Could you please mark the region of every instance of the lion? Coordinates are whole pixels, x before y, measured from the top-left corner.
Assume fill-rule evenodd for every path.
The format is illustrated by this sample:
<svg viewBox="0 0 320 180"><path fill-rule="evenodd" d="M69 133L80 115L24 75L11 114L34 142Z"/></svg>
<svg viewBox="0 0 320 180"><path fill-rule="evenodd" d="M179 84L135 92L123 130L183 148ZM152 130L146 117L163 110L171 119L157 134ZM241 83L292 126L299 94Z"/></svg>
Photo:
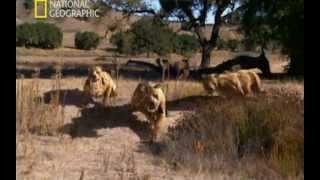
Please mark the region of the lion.
<svg viewBox="0 0 320 180"><path fill-rule="evenodd" d="M240 70L236 72L238 76L241 83L241 85L245 95L250 95L253 93L258 93L263 92L262 88L261 87L261 80L257 73L255 71L251 70Z"/></svg>
<svg viewBox="0 0 320 180"><path fill-rule="evenodd" d="M185 59L181 61L177 61L174 65L174 69L175 67L177 79L187 79L189 77L190 71L189 61L186 59Z"/></svg>
<svg viewBox="0 0 320 180"><path fill-rule="evenodd" d="M212 95L216 90L220 95L227 97L236 96L244 96L244 94L245 94L243 90L242 85L239 79L238 74L234 73L227 73L225 74L221 74L219 75L215 74L203 75L202 78L202 82L203 86L207 93Z"/></svg>
<svg viewBox="0 0 320 180"><path fill-rule="evenodd" d="M95 66L91 68L90 67L88 77L85 82L84 87L83 89L85 93L90 99L95 98L103 97L103 103L108 105L110 98L115 97L117 96L116 87L116 85L109 74L107 72L103 71L101 67L99 66Z"/></svg>
<svg viewBox="0 0 320 180"><path fill-rule="evenodd" d="M150 123L150 127L152 131L152 135L151 142L152 142L156 141L159 137L160 132L163 129L166 118L166 98L160 84L154 85L152 85L148 82L142 82L144 83L139 83L135 90L131 99L131 107L133 111L139 111L144 114L149 121Z"/></svg>

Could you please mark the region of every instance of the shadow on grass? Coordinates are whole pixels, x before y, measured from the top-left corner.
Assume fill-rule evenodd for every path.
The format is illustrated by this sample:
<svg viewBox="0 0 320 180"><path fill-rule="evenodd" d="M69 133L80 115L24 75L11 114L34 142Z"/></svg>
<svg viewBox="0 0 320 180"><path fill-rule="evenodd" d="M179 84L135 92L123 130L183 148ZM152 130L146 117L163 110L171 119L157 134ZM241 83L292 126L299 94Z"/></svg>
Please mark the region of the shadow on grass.
<svg viewBox="0 0 320 180"><path fill-rule="evenodd" d="M141 140L147 139L150 133L149 126L147 122L143 122L138 120L137 116L133 114L128 104L115 106L103 107L97 104L91 108L85 108L81 110L81 116L72 119L72 124L66 124L64 128L65 132L70 134L73 138L80 137L98 137L97 130L104 128L110 128L127 127L137 134Z"/></svg>
<svg viewBox="0 0 320 180"><path fill-rule="evenodd" d="M85 93L79 89L64 89L60 90L52 90L44 93L44 102L46 103L50 103L50 101L54 100L55 97L58 97L58 103L62 105L73 105L78 107L82 107L88 100L88 98L85 98Z"/></svg>

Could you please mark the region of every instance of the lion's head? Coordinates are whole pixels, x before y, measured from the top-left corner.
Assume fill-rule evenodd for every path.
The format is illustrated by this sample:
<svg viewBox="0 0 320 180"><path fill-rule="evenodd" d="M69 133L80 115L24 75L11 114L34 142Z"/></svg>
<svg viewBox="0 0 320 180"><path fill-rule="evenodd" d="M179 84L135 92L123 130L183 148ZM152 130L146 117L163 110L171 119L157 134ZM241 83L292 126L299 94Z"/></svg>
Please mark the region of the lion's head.
<svg viewBox="0 0 320 180"><path fill-rule="evenodd" d="M93 82L101 81L102 79L102 75L103 71L101 67L99 66L95 66L89 69L89 73L88 78Z"/></svg>
<svg viewBox="0 0 320 180"><path fill-rule="evenodd" d="M111 77L107 72L103 71L101 67L99 66L95 66L91 68L90 67L88 77L84 87L84 90L88 92L93 96L104 96L113 97L117 96L116 90L116 86Z"/></svg>
<svg viewBox="0 0 320 180"><path fill-rule="evenodd" d="M131 102L132 104L136 109L150 113L165 113L165 109L164 109L163 105L165 102L165 96L162 89L160 84L155 85L151 85L151 84L147 82L148 83L141 83L139 84L134 92Z"/></svg>
<svg viewBox="0 0 320 180"><path fill-rule="evenodd" d="M216 88L216 87L218 83L217 77L219 76L216 74L210 74L208 75L202 75L202 83L204 88L207 92L211 92L217 89Z"/></svg>

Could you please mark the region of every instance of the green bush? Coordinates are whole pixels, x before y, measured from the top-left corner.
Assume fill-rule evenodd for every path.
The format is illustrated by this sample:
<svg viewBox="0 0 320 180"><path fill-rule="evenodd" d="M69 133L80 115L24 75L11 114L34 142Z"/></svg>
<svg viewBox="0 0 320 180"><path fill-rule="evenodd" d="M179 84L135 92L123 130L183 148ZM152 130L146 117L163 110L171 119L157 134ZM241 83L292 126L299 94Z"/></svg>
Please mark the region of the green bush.
<svg viewBox="0 0 320 180"><path fill-rule="evenodd" d="M122 54L135 54L134 51L133 34L131 33L117 32L110 38L110 42L116 46L118 52Z"/></svg>
<svg viewBox="0 0 320 180"><path fill-rule="evenodd" d="M173 33L172 29L169 28L167 24L164 24L161 22L156 21L151 18L146 17L141 19L132 25L131 31L134 35L134 40L135 44L133 48L135 52L140 53L149 53L153 52L161 55L172 52L172 45L171 41L174 37L174 33Z"/></svg>
<svg viewBox="0 0 320 180"><path fill-rule="evenodd" d="M156 53L162 55L169 53L176 53L184 55L188 55L194 53L199 47L198 40L194 36L186 34L175 34L172 29L169 28L167 24L164 24L147 17L145 17L133 24L131 29L127 32L120 32L116 33L111 37L110 42L115 45L119 53L129 54Z"/></svg>
<svg viewBox="0 0 320 180"><path fill-rule="evenodd" d="M16 29L16 46L35 47L49 49L57 48L57 47L61 46L63 37L63 34L59 28L52 24L42 23L43 22L39 22L34 24L25 23L17 26Z"/></svg>
<svg viewBox="0 0 320 180"><path fill-rule="evenodd" d="M173 44L172 42L174 38L174 34L172 30L167 25L160 22L154 20L148 17L144 17L133 24L131 28L128 32L119 32L115 34L111 37L111 43L117 47L118 52L123 53L133 54L150 53L156 53L161 55L169 53L173 51Z"/></svg>
<svg viewBox="0 0 320 180"><path fill-rule="evenodd" d="M180 35L176 35L173 44L174 42L174 52L179 54L186 55L190 54L195 53L198 48L199 50L200 45L196 37L195 37L191 35L186 34L182 34Z"/></svg>
<svg viewBox="0 0 320 180"><path fill-rule="evenodd" d="M84 32L77 32L75 38L75 45L77 49L83 49L87 50L94 49L99 45L101 39L97 33L93 32L90 32L86 31Z"/></svg>
<svg viewBox="0 0 320 180"><path fill-rule="evenodd" d="M220 49L228 49L232 51L238 50L240 49L242 45L241 41L235 40L234 39L232 40L224 41L226 40L218 39L217 44L217 48Z"/></svg>

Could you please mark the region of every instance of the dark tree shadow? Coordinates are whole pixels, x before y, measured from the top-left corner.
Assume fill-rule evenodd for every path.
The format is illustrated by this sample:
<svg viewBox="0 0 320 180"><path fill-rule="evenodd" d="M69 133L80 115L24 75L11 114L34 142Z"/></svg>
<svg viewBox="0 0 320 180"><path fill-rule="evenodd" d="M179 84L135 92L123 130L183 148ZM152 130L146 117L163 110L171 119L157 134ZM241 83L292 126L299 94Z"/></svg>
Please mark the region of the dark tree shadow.
<svg viewBox="0 0 320 180"><path fill-rule="evenodd" d="M96 131L97 129L106 128L127 127L134 131L140 138L144 142L147 144L151 134L148 122L139 120L137 116L131 109L129 104L119 105L111 105L107 107L99 104L95 104L95 106L90 108L86 108L82 109L80 117L73 118L72 123L65 125L64 130L65 132L70 134L73 137L99 137ZM168 111L176 110L179 111L188 110L192 110L200 104L211 101L218 101L222 99L220 97L200 96L192 96L181 99L167 102ZM80 94L76 94L72 96L66 95L64 99L66 104L70 104L74 105L79 103L73 98Z"/></svg>
<svg viewBox="0 0 320 180"><path fill-rule="evenodd" d="M64 105L74 105L78 107L81 107L86 104L89 100L89 98L86 98L85 93L79 89L63 89L61 90L52 90L44 93L44 97L43 95L44 101L46 103L50 103L54 98L58 98L59 104Z"/></svg>
<svg viewBox="0 0 320 180"><path fill-rule="evenodd" d="M80 137L98 137L96 130L104 128L129 127L132 130L143 140L148 138L150 133L149 127L148 123L138 120L137 116L133 114L128 104L115 106L103 107L97 104L97 105L91 108L85 108L81 110L81 116L72 119L72 123L65 125L64 129L66 133L69 133L73 138Z"/></svg>

